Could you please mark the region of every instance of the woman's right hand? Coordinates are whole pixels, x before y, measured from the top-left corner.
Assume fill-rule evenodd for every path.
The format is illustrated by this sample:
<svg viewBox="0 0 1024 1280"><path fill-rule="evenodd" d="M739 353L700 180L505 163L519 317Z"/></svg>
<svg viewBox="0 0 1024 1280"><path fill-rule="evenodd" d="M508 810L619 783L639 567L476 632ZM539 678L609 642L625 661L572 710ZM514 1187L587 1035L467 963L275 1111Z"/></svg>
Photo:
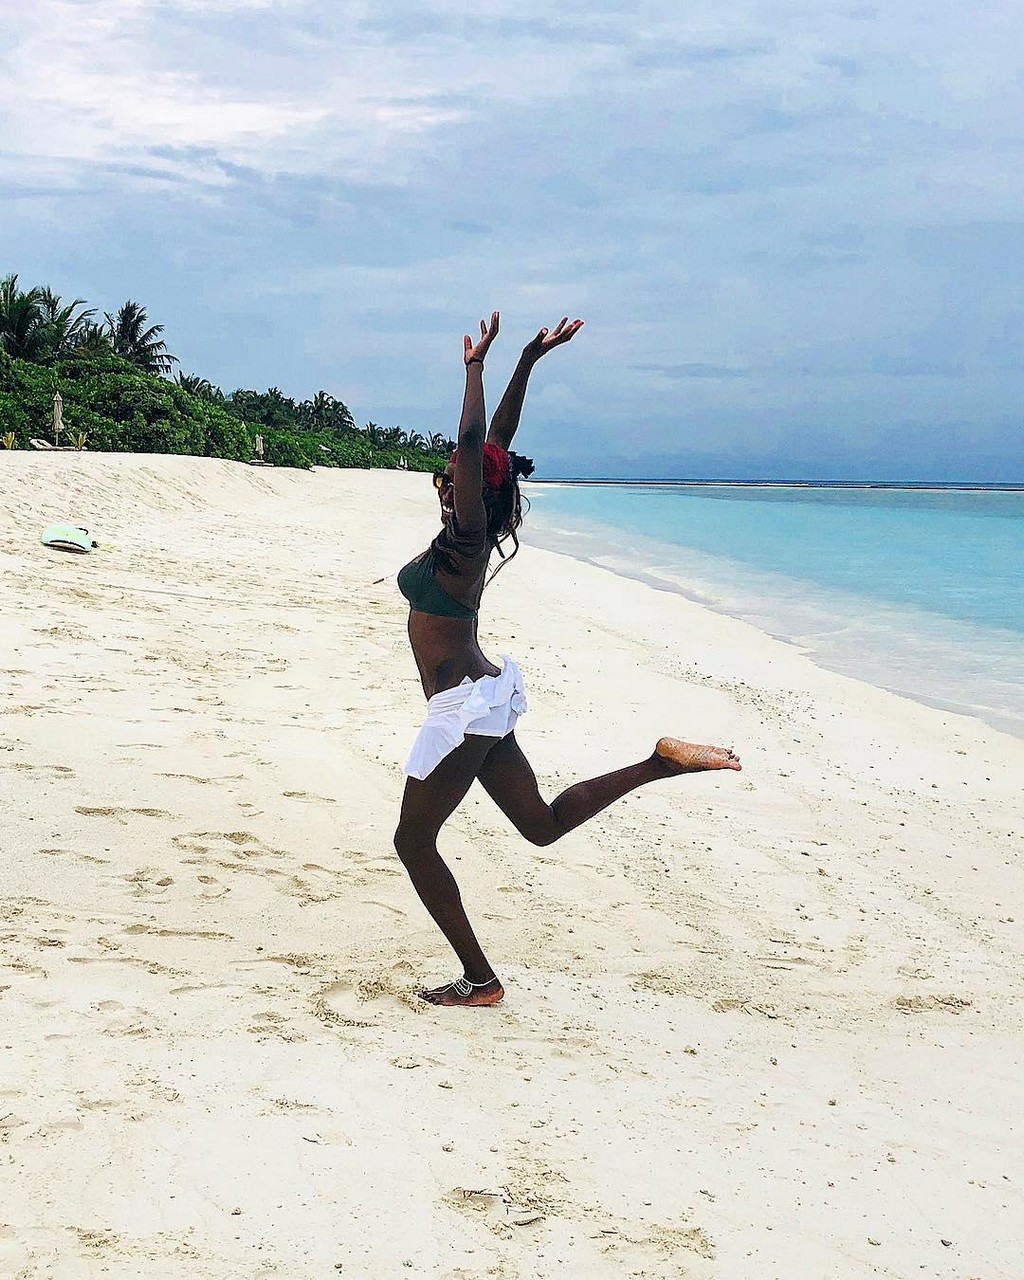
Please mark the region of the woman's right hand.
<svg viewBox="0 0 1024 1280"><path fill-rule="evenodd" d="M472 362L478 362L482 364L492 341L499 331L499 313L496 311L492 313L489 325L481 319L480 326L481 335L479 341L474 344L473 340L468 334L464 336L464 360L467 366Z"/></svg>

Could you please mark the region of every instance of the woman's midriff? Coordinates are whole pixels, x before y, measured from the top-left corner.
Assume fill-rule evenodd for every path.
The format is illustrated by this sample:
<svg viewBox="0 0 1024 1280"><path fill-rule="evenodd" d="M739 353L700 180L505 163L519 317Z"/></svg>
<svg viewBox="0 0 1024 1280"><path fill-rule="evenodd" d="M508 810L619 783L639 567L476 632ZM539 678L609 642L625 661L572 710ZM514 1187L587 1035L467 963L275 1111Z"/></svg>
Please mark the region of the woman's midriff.
<svg viewBox="0 0 1024 1280"><path fill-rule="evenodd" d="M428 699L435 694L458 686L467 676L474 681L485 675L496 676L501 670L486 658L477 643L476 619L443 617L414 610L409 613L408 634L424 691Z"/></svg>

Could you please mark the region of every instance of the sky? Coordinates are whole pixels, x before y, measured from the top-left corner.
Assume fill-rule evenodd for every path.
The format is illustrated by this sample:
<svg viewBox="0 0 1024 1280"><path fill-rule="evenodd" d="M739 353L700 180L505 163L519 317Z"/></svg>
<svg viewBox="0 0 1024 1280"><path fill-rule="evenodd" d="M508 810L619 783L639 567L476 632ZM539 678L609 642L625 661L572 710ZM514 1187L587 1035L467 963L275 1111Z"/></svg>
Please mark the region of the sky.
<svg viewBox="0 0 1024 1280"><path fill-rule="evenodd" d="M489 403L495 405L523 344L542 325L581 315L587 326L535 369L517 447L537 460L539 476L654 476L1024 481L1024 8L1018 0L906 0L890 5L822 0L487 1L439 0L5 0L0 49L0 271L113 312L127 297L143 302L184 370L225 388L276 386L300 400L322 388L344 400L359 421L454 435L462 394L461 336L497 307L503 327L486 365Z"/></svg>

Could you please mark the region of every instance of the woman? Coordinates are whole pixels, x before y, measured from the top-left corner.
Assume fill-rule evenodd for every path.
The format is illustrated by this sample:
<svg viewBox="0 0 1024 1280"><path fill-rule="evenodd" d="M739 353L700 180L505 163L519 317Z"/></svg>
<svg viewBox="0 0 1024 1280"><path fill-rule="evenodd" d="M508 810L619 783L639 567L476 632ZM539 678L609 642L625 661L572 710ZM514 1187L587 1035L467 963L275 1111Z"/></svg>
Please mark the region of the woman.
<svg viewBox="0 0 1024 1280"><path fill-rule="evenodd" d="M457 884L435 845L442 826L477 779L526 840L540 846L549 845L640 785L670 776L712 769L741 769L733 751L662 738L647 760L572 786L549 804L540 797L535 776L515 738L515 722L526 709L521 673L507 656L499 669L478 646L478 610L491 552L509 539L518 550L516 531L521 522L518 476L531 473L533 464L508 452L519 422L529 376L536 362L557 346L572 340L584 322L563 318L553 331L542 329L525 349L488 431L483 388L483 363L499 327L499 313L493 313L489 325L482 321L479 341L464 337L466 383L457 449L444 473L437 477L443 528L428 550L401 570L398 585L410 603L408 633L428 705L428 714L406 765L407 780L394 844L419 896L463 965L463 975L445 986L419 993L430 1003L447 1006L477 1006L498 1004L505 992L477 940L465 912Z"/></svg>

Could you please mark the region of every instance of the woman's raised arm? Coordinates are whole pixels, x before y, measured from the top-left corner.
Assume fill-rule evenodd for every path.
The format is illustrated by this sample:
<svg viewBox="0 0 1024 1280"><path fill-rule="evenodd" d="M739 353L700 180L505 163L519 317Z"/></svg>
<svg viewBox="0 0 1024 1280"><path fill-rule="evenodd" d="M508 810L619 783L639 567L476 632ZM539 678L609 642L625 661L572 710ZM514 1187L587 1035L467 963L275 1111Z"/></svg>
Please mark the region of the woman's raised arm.
<svg viewBox="0 0 1024 1280"><path fill-rule="evenodd" d="M472 532L486 527L486 513L483 501L483 482L482 461L486 419L483 383L483 365L488 350L499 329L499 313L494 311L489 322L480 321L480 338L475 344L469 335L464 335L464 360L466 368L466 383L458 436L458 458L454 478L454 504L457 523L462 532Z"/></svg>
<svg viewBox="0 0 1024 1280"><path fill-rule="evenodd" d="M570 323L567 317L563 317L553 331L543 327L524 349L504 394L492 418L487 435L487 441L508 450L518 428L530 374L537 361L550 350L571 340L584 324L583 319L575 319Z"/></svg>

